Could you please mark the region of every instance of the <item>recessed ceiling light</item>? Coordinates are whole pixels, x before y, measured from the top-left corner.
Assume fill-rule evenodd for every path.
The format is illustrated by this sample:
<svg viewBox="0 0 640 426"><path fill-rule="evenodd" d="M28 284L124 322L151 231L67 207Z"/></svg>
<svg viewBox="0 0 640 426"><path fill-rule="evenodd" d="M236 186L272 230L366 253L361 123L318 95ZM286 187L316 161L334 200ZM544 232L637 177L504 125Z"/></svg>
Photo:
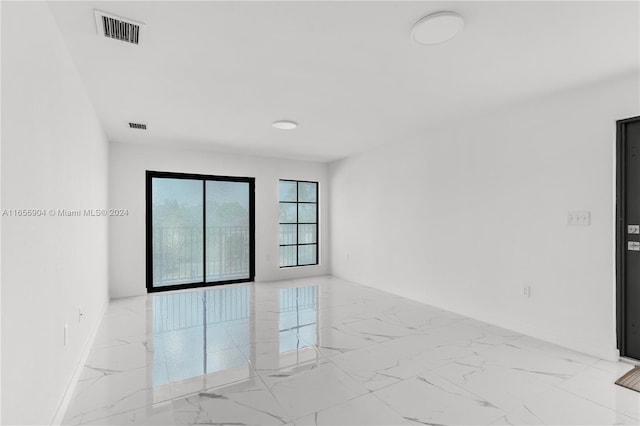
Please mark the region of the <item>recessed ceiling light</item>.
<svg viewBox="0 0 640 426"><path fill-rule="evenodd" d="M296 122L288 120L278 120L280 121L275 121L272 125L274 128L282 130L292 130L296 128L297 128L298 124Z"/></svg>
<svg viewBox="0 0 640 426"><path fill-rule="evenodd" d="M443 11L431 14L419 20L413 27L411 34L412 39L419 44L428 45L440 44L451 39L461 32L464 26L464 21L461 15L455 12Z"/></svg>

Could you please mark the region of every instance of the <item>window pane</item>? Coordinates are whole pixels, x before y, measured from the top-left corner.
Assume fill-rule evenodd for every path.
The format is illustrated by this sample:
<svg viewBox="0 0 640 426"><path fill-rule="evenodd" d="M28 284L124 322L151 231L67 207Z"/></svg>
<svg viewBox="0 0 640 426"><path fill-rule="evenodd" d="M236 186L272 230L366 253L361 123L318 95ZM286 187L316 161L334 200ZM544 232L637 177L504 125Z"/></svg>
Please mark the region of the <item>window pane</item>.
<svg viewBox="0 0 640 426"><path fill-rule="evenodd" d="M296 236L297 226L296 224L291 225L287 224L288 225L280 225L280 240L279 244L282 245L297 244Z"/></svg>
<svg viewBox="0 0 640 426"><path fill-rule="evenodd" d="M279 206L280 210L279 219L280 223L297 223L297 211L295 203L280 203Z"/></svg>
<svg viewBox="0 0 640 426"><path fill-rule="evenodd" d="M279 181L279 194L280 192L279 199L281 201L288 201L297 202L297 182L293 181Z"/></svg>
<svg viewBox="0 0 640 426"><path fill-rule="evenodd" d="M314 243L318 242L317 241L317 225L313 224L302 224L298 226L298 244Z"/></svg>
<svg viewBox="0 0 640 426"><path fill-rule="evenodd" d="M317 202L317 183L299 182L298 185L298 190L299 202Z"/></svg>
<svg viewBox="0 0 640 426"><path fill-rule="evenodd" d="M207 282L249 278L250 241L249 236L249 182L217 181L206 181L206 268Z"/></svg>
<svg viewBox="0 0 640 426"><path fill-rule="evenodd" d="M317 223L316 216L316 204L298 204L299 212L299 223Z"/></svg>
<svg viewBox="0 0 640 426"><path fill-rule="evenodd" d="M310 245L298 246L298 264L302 265L317 264L316 257L316 244Z"/></svg>
<svg viewBox="0 0 640 426"><path fill-rule="evenodd" d="M296 250L297 246L281 246L280 249L280 267L287 266L296 266Z"/></svg>
<svg viewBox="0 0 640 426"><path fill-rule="evenodd" d="M318 182L292 181L279 181L279 208L280 232L279 236L280 250L280 266L296 266L317 264L318 230Z"/></svg>
<svg viewBox="0 0 640 426"><path fill-rule="evenodd" d="M199 180L160 178L152 178L152 243L153 286L157 287L190 283L203 281L203 224L202 220L203 198L203 183Z"/></svg>

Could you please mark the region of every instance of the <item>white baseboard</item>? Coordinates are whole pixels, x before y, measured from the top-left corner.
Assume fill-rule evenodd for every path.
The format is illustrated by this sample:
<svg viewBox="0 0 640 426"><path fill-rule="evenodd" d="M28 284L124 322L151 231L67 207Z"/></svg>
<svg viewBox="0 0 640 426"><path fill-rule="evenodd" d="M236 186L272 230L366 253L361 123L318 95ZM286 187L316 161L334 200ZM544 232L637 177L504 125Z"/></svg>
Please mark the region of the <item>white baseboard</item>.
<svg viewBox="0 0 640 426"><path fill-rule="evenodd" d="M76 386L95 340L101 323L109 303L108 297L100 310L99 319L95 324L86 342L79 360L74 370L74 372L61 398L53 418L50 424L56 426L61 425L75 390Z"/></svg>
<svg viewBox="0 0 640 426"><path fill-rule="evenodd" d="M619 361L621 362L635 366L637 366L639 365L639 361L635 359L624 357L620 357Z"/></svg>
<svg viewBox="0 0 640 426"><path fill-rule="evenodd" d="M619 357L619 352L613 344L600 343L596 344L578 339L571 336L557 334L553 331L530 324L512 320L505 322L504 318L495 317L484 313L467 313L453 310L446 307L440 307L465 316L503 328L510 330L556 345L601 359L612 362L618 361ZM612 343L614 338L612 330Z"/></svg>
<svg viewBox="0 0 640 426"><path fill-rule="evenodd" d="M523 334L550 343L608 361L615 362L620 358L619 350L615 348L615 338L613 329L612 332L611 341L598 344L593 344L593 342L588 342L565 335L559 335L550 330L537 327L537 326L516 321L494 316L485 312L463 312L455 307L433 304L431 305L470 318ZM426 301L418 295L402 293L389 289L372 287L397 295L426 304L431 304L430 301ZM342 277L337 275L332 275L342 279L353 282L358 282L350 278Z"/></svg>

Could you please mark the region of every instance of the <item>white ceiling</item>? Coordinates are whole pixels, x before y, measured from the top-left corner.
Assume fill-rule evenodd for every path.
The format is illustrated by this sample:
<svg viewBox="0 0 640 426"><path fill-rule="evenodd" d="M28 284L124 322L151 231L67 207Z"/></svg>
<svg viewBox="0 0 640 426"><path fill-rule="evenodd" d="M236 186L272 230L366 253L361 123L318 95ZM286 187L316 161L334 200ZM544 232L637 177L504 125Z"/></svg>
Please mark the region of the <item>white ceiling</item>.
<svg viewBox="0 0 640 426"><path fill-rule="evenodd" d="M50 5L109 139L114 142L173 145L288 158L330 161L385 143L396 143L437 123L567 87L577 86L638 69L640 50L640 15L638 2L519 2L448 1L428 2L240 2L54 2ZM421 46L410 40L411 26L421 17L439 10L454 10L465 16L465 32L443 45ZM98 36L94 18L94 8L146 23L141 48ZM281 119L295 120L301 124L296 131L273 130L271 122ZM129 120L148 124L148 131L128 129Z"/></svg>

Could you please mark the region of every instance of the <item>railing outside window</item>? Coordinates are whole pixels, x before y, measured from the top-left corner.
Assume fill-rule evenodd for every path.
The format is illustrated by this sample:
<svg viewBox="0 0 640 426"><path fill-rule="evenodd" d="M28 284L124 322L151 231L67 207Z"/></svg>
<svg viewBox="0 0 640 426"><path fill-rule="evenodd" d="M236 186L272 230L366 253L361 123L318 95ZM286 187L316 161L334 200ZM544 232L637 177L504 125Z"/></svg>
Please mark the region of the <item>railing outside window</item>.
<svg viewBox="0 0 640 426"><path fill-rule="evenodd" d="M170 285L183 282L202 271L202 261L194 261L194 259L201 260L203 247L202 230L198 227L155 227L153 231L153 242L154 246L153 255L154 277L157 285ZM246 254L250 245L249 234L249 228L245 226L231 226L227 227L206 227L207 243L207 253L206 272L208 280L230 280L248 275L249 269L249 260Z"/></svg>

